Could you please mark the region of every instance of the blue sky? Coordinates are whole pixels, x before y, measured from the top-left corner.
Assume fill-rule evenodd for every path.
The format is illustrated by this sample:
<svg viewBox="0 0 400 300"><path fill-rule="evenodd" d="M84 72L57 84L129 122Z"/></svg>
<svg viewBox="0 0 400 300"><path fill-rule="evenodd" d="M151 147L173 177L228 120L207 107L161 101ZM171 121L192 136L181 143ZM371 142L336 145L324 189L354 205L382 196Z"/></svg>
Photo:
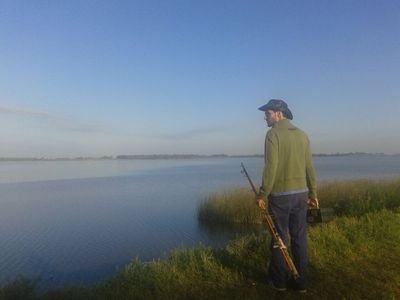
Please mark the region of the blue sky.
<svg viewBox="0 0 400 300"><path fill-rule="evenodd" d="M188 1L95 1L32 1L0 0L0 156L60 157L65 156L94 156L128 154L188 153L201 154L247 154L262 153L266 124L257 108L272 98L285 98L294 115L293 122L307 132L311 140L314 153L359 152L400 153L400 1L235 1Z"/></svg>

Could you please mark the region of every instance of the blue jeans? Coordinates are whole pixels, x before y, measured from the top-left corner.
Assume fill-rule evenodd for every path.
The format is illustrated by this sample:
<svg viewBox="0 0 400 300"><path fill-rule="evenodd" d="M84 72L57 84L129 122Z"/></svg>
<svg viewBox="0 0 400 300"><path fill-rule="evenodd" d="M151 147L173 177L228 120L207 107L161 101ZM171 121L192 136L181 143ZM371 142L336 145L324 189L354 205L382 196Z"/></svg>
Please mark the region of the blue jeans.
<svg viewBox="0 0 400 300"><path fill-rule="evenodd" d="M290 195L276 196L268 196L268 208L273 217L274 223L278 232L286 246L288 247L289 237L290 234L290 245L292 253L292 259L301 277L295 281L291 280L289 270L279 249L274 247L273 240L271 243L271 259L268 272L271 282L277 287L287 287L289 284L296 289L305 289L308 283L307 272L308 257L307 252L307 223L306 221L308 193L299 193Z"/></svg>

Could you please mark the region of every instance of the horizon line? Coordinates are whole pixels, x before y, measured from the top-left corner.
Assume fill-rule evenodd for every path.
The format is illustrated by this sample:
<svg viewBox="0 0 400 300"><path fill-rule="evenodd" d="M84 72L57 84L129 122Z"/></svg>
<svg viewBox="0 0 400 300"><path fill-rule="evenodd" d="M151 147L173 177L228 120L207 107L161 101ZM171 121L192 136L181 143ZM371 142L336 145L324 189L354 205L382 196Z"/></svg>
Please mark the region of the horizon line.
<svg viewBox="0 0 400 300"><path fill-rule="evenodd" d="M224 158L247 157L263 157L265 154L240 154L236 155L222 154L209 154L211 155L203 154L126 154L122 155L83 156L79 156L69 157L64 156L56 157L10 157L5 156L0 158L0 162L9 161L46 161L69 160L112 160L135 159L180 159L203 158ZM336 156L399 156L400 153L388 154L380 152L381 153L355 152L338 152L334 153L312 153L313 157Z"/></svg>

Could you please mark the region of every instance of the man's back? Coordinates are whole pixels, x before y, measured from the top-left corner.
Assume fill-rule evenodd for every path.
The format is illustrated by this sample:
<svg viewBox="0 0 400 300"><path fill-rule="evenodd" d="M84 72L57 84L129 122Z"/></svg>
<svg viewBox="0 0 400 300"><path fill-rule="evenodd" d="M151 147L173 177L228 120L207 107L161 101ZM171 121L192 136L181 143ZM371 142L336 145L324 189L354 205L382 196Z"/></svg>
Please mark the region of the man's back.
<svg viewBox="0 0 400 300"><path fill-rule="evenodd" d="M275 124L267 133L265 144L265 157L266 169L264 173L264 182L273 179L269 188L271 193L274 194L312 190L315 185L315 172L312 163L310 145L307 135L303 131L291 124L289 120L285 119ZM307 185L311 182L311 186Z"/></svg>

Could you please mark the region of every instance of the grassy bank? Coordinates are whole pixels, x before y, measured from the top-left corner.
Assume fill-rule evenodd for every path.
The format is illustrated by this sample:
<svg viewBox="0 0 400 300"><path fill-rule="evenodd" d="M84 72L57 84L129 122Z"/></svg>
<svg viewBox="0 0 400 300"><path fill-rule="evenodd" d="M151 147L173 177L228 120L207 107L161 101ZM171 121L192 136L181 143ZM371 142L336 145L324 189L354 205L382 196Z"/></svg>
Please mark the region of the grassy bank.
<svg viewBox="0 0 400 300"><path fill-rule="evenodd" d="M270 289L265 283L266 268L269 256L268 244L269 236L265 233L245 236L231 242L223 249L212 249L205 247L186 249L178 249L171 254L168 259L157 260L150 262L132 261L124 270L117 272L111 280L89 287L74 288L53 290L39 296L35 294L34 283L28 280L21 280L2 287L0 291L0 299L218 299L372 299L396 299L400 294L400 261L397 256L400 251L400 214L386 210L382 210L359 217L341 217L321 226L311 228L309 236L310 244L310 266L311 286L305 297L292 292L281 294Z"/></svg>
<svg viewBox="0 0 400 300"><path fill-rule="evenodd" d="M400 206L400 178L393 180L378 181L368 180L340 181L322 184L319 188L320 207L325 208L333 208L335 216L360 216L369 212L376 211L383 209L398 210ZM244 187L216 193L203 200L198 209L198 219L203 222L228 223L255 224L261 224L262 222L259 211L254 201L254 195L248 187Z"/></svg>
<svg viewBox="0 0 400 300"><path fill-rule="evenodd" d="M264 232L254 235L247 235L232 241L223 249L213 249L203 246L187 249L178 249L172 252L168 258L149 262L133 261L107 281L87 287L77 287L53 290L40 295L35 291L36 281L20 279L3 285L0 289L0 300L11 299L39 299L43 300L58 299L212 299L400 299L400 261L397 256L400 251L400 189L400 180L380 182L361 181L329 183L320 188L321 205L334 207L338 215L331 222L310 228L309 233L310 277L311 285L306 295L300 295L293 292L277 293L265 284L266 270L270 255L268 247L270 236ZM247 190L220 193L217 198L238 202L239 211L244 211L243 202L253 199ZM250 210L248 219L236 217L235 221L252 223L249 218L254 218ZM250 201L251 205L248 209L254 209L254 202Z"/></svg>

